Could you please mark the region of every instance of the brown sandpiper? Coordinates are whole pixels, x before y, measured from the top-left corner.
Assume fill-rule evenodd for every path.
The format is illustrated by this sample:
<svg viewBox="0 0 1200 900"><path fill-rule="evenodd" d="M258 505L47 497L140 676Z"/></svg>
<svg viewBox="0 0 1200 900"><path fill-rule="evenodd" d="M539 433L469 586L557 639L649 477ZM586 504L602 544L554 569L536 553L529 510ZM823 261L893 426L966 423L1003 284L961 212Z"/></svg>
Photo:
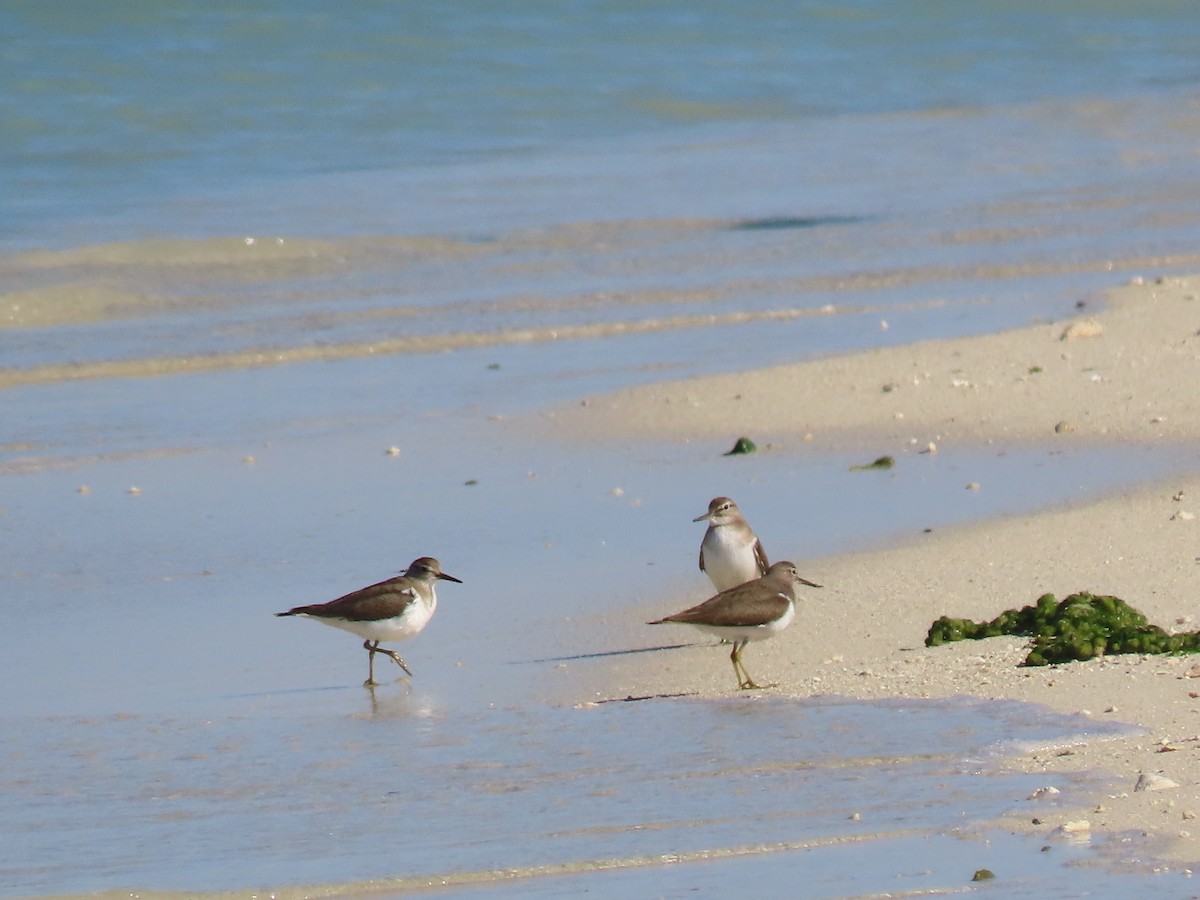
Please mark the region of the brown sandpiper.
<svg viewBox="0 0 1200 900"><path fill-rule="evenodd" d="M741 652L748 642L769 638L785 629L795 618L796 584L816 585L799 576L794 562L782 561L772 565L764 575L723 591L696 606L647 624L679 623L691 625L703 631L731 641L733 646L730 658L741 690L760 689L741 662Z"/></svg>
<svg viewBox="0 0 1200 900"><path fill-rule="evenodd" d="M369 675L363 686L374 687L373 667L374 655L380 653L391 658L411 677L412 672L396 651L380 647L382 641L394 642L414 636L424 628L433 616L437 603L435 584L438 579L462 584L460 579L444 573L438 560L431 557L422 557L413 561L402 575L363 588L326 603L300 606L275 614L279 616L303 615L328 625L349 631L365 639L363 646L369 653Z"/></svg>

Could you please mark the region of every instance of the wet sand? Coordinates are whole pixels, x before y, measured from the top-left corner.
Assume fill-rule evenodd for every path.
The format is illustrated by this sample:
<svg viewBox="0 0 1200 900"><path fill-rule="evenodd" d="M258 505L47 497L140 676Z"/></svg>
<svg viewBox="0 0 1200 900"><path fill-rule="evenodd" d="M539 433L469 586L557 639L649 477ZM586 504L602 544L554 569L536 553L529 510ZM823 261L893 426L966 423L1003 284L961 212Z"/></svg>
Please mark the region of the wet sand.
<svg viewBox="0 0 1200 900"><path fill-rule="evenodd" d="M1081 771L1110 772L1118 789L1089 797L1086 804L1009 824L1043 833L1085 820L1095 837L1140 832L1156 839L1154 858L1175 871L1200 863L1200 781L1195 774L1200 742L1200 657L1117 656L1047 668L1020 668L1024 641L1002 638L925 649L928 625L941 614L985 619L1051 591L1060 597L1081 590L1119 595L1167 630L1196 629L1200 575L1200 456L1197 451L1192 474L1064 508L933 530L896 544L818 559L789 550L804 575L827 586L822 591L806 590L796 625L778 639L750 646L744 658L754 677L781 685L771 693L861 698L970 696L1033 702L1058 710L1141 727L1135 733L1018 754L1010 763L1016 770L1044 774L1046 787ZM995 448L1176 444L1188 455L1200 440L1200 279L1135 279L1100 310L1082 310L1079 318L981 337L935 341L757 371L633 388L546 414L545 427L560 439L607 443L646 439L732 444L738 435L750 435L760 447L862 452L864 463L887 453L901 468L985 446ZM620 657L594 673L596 697L697 690L704 697L736 693L726 651L703 644L679 653ZM683 596L658 600L635 611L643 622L697 601ZM1141 774L1169 779L1135 791ZM964 491L987 492L987 482L962 486ZM629 639L645 638L645 629L630 625ZM683 628L662 637L691 639Z"/></svg>

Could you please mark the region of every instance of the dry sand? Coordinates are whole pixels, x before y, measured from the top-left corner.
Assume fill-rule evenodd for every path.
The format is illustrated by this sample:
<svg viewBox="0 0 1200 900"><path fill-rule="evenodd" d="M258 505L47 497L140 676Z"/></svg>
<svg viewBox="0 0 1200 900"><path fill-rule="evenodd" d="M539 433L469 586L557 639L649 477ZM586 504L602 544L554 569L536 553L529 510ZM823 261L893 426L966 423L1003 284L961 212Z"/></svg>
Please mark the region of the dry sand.
<svg viewBox="0 0 1200 900"><path fill-rule="evenodd" d="M1017 769L1046 773L1047 786L1075 771L1108 771L1118 789L1092 798L1085 808L1037 810L1041 825L1022 824L1048 833L1070 821L1087 820L1092 833L1142 831L1156 839L1155 854L1173 869L1200 865L1200 747L1200 656L1166 657L1123 655L1053 667L1020 668L1025 642L1007 637L927 649L922 645L929 624L942 613L985 620L1049 591L1061 597L1081 589L1118 595L1168 630L1200 629L1200 452L1200 278L1136 283L1114 292L1108 307L1076 320L975 338L935 341L745 373L630 389L550 414L550 427L568 439L598 440L731 438L731 427L765 442L811 441L813 447L896 455L989 444L1001 447L1090 442L1172 442L1196 449L1196 473L1080 506L938 530L902 545L800 562L801 573L826 585L824 591L806 591L797 624L775 640L750 646L744 658L756 679L780 683L770 694L837 695L859 698L973 696L1030 701L1061 711L1142 726L1136 734L1032 752L1010 762ZM722 650L701 646L669 654L617 657L601 677L604 696L695 690L714 697L733 693L733 674ZM1177 786L1159 789L1134 790L1141 775L1166 777ZM666 599L646 616L671 605Z"/></svg>

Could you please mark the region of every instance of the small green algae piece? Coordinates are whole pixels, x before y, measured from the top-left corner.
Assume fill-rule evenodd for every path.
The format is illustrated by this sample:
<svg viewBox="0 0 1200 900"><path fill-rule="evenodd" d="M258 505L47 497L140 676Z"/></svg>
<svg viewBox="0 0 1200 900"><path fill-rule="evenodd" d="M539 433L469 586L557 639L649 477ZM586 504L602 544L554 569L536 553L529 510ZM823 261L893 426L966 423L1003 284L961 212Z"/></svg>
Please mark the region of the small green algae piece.
<svg viewBox="0 0 1200 900"><path fill-rule="evenodd" d="M1022 665L1033 666L1056 664L1114 654L1162 654L1200 652L1200 632L1170 634L1158 626L1150 624L1143 614L1118 597L1079 592L1058 601L1053 594L1041 595L1034 605L1005 611L988 623L944 616L932 623L927 635L926 646L934 647L949 642L1006 635L1032 637L1031 647Z"/></svg>
<svg viewBox="0 0 1200 900"><path fill-rule="evenodd" d="M976 870L971 880L975 882L990 880L994 879L996 876L991 870L984 868Z"/></svg>
<svg viewBox="0 0 1200 900"><path fill-rule="evenodd" d="M885 455L877 458L872 462L868 464L851 466L849 471L883 470L890 469L895 466L895 461L893 457L889 455Z"/></svg>
<svg viewBox="0 0 1200 900"><path fill-rule="evenodd" d="M755 452L757 448L753 441L748 438L743 436L738 438L732 449L723 454L724 456L748 454Z"/></svg>

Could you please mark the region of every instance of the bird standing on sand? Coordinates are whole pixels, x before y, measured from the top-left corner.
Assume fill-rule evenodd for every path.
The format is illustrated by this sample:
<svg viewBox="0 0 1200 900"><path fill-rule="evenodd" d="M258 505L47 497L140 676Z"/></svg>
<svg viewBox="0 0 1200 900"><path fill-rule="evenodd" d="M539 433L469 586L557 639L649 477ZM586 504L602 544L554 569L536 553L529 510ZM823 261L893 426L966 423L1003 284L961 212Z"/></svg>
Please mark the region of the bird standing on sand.
<svg viewBox="0 0 1200 900"><path fill-rule="evenodd" d="M373 663L375 652L391 657L410 677L411 672L401 657L395 651L379 647L382 641L399 641L419 633L432 617L437 605L435 586L437 579L461 583L459 579L444 573L438 560L430 557L421 557L412 562L403 575L366 587L326 603L295 607L276 616L304 615L328 625L349 631L365 639L363 646L369 653L369 675L363 686L374 687Z"/></svg>
<svg viewBox="0 0 1200 900"><path fill-rule="evenodd" d="M786 628L795 619L796 584L816 585L800 577L793 562L783 561L772 565L765 575L723 591L694 607L647 624L679 623L691 625L703 631L733 641L731 658L740 690L759 689L741 661L741 652L748 642L769 638Z"/></svg>
<svg viewBox="0 0 1200 900"><path fill-rule="evenodd" d="M695 518L694 522L705 521L709 523L701 544L698 567L707 574L719 592L762 576L767 572L769 565L763 545L733 500L722 496L711 500L706 514Z"/></svg>

